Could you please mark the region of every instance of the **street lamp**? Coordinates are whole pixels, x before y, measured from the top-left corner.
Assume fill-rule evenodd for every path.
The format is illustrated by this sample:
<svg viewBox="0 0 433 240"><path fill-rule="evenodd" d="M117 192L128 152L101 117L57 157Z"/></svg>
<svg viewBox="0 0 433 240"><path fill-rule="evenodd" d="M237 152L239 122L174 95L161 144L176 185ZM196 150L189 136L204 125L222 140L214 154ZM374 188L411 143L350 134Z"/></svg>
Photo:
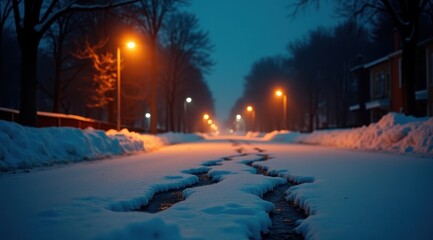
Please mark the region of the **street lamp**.
<svg viewBox="0 0 433 240"><path fill-rule="evenodd" d="M282 128L287 128L286 123L287 125L287 95L281 90L277 90L276 89L275 94L277 97L282 97L283 101L283 121Z"/></svg>
<svg viewBox="0 0 433 240"><path fill-rule="evenodd" d="M210 118L209 114L203 114L202 128L202 132L206 132L207 127L206 124L206 123Z"/></svg>
<svg viewBox="0 0 433 240"><path fill-rule="evenodd" d="M236 118L235 125L236 132L239 132L237 133L241 132L242 129L245 130L245 128L242 128L243 123L241 122L242 116L239 114L237 114L235 118Z"/></svg>
<svg viewBox="0 0 433 240"><path fill-rule="evenodd" d="M185 100L184 105L185 122L184 127L185 125L185 132L188 132L189 128L188 130L188 123L187 125L188 120L187 111L188 104L192 102L192 98L191 97L187 97Z"/></svg>
<svg viewBox="0 0 433 240"><path fill-rule="evenodd" d="M117 120L116 127L118 131L120 131L121 125L121 50L119 46L117 49ZM131 49L135 48L135 43L131 41L126 44L127 49L128 48Z"/></svg>
<svg viewBox="0 0 433 240"><path fill-rule="evenodd" d="M149 130L150 128L150 120L151 114L149 113L145 113L145 118L147 119L146 123L147 121L146 125L149 126Z"/></svg>
<svg viewBox="0 0 433 240"><path fill-rule="evenodd" d="M254 129L255 121L255 109L250 105L246 107L247 111L251 113L251 131L255 130Z"/></svg>

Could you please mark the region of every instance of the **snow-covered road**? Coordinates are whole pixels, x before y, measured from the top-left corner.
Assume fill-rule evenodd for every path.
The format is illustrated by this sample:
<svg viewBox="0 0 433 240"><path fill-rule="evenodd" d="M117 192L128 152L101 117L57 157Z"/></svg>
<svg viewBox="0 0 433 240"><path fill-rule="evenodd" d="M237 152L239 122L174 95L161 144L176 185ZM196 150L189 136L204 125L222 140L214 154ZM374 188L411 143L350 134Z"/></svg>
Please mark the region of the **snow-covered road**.
<svg viewBox="0 0 433 240"><path fill-rule="evenodd" d="M260 238L260 232L265 231L271 224L267 214L272 208L272 204L261 199L261 195L275 186L283 183L288 179L302 183L289 189L289 198L304 208L310 215L297 229L309 239L433 239L433 159L393 154L352 151L325 147L291 144L282 144L249 138L235 140L238 144L228 139L213 139L164 147L157 151L104 160L65 165L15 174L7 173L0 175L0 236L5 239L153 239L237 239ZM156 192L191 184L197 181L197 177L188 173L205 172L221 182L216 184L185 190L186 200L178 203L165 211L155 214L133 211L146 203ZM273 159L252 164L264 167L281 177L269 177L255 174L255 169L244 163L258 159L257 148L265 150ZM222 161L223 157L235 155L240 151L248 154L229 161Z"/></svg>

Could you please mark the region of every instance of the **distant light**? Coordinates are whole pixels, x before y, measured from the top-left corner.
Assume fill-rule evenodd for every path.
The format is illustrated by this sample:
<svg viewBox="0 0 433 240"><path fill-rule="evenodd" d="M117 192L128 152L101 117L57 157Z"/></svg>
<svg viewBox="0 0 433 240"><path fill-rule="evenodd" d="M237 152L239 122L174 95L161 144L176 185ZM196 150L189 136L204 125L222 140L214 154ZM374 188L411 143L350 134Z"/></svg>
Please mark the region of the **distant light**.
<svg viewBox="0 0 433 240"><path fill-rule="evenodd" d="M234 133L234 130L233 129L229 129L229 133L232 134Z"/></svg>
<svg viewBox="0 0 433 240"><path fill-rule="evenodd" d="M253 107L251 106L247 106L247 111L251 112L253 109Z"/></svg>
<svg viewBox="0 0 433 240"><path fill-rule="evenodd" d="M192 98L188 97L186 99L187 104L188 103L192 102Z"/></svg>
<svg viewBox="0 0 433 240"><path fill-rule="evenodd" d="M151 114L149 113L145 113L145 117L148 118L152 117L151 116Z"/></svg>
<svg viewBox="0 0 433 240"><path fill-rule="evenodd" d="M134 42L131 41L127 43L127 47L131 49L135 48L136 46L135 42Z"/></svg>
<svg viewBox="0 0 433 240"><path fill-rule="evenodd" d="M214 122L210 119L207 121L209 125L210 125Z"/></svg>
<svg viewBox="0 0 433 240"><path fill-rule="evenodd" d="M278 96L279 97L283 95L283 92L281 90L277 90L275 93L277 97Z"/></svg>
<svg viewBox="0 0 433 240"><path fill-rule="evenodd" d="M240 114L237 114L236 117L237 122L238 121L242 118Z"/></svg>
<svg viewBox="0 0 433 240"><path fill-rule="evenodd" d="M208 120L210 116L208 114L204 114L203 117L204 120Z"/></svg>

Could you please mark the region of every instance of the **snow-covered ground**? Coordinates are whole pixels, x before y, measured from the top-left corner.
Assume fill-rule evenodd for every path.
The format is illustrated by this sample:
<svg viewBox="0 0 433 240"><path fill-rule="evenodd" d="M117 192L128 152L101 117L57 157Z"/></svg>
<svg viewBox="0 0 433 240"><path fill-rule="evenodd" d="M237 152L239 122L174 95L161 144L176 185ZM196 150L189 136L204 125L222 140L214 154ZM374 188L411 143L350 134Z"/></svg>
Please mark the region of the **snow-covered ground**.
<svg viewBox="0 0 433 240"><path fill-rule="evenodd" d="M301 138L303 142L331 145L322 139L351 139L349 130L337 130L310 134L312 141L305 140L308 136L295 133L275 133L265 136L200 137L196 135L145 136L127 132L104 132L92 130L60 129L31 129L0 121L0 160L3 170L11 170L20 167L28 168L55 163L99 158L112 155L108 160L84 162L66 165L57 164L53 167L37 168L15 173L8 171L0 174L0 236L5 239L230 239L258 239L272 224L267 213L272 209L272 204L263 200L260 196L277 185L291 180L302 184L289 188L287 197L306 210L309 216L298 225L297 231L310 239L433 239L433 161L431 157L432 119L415 119L403 122L401 115L386 115L379 123L364 128L350 130L372 132L354 134L360 142L366 136L381 147L363 147L369 144L363 144L357 149L371 149L366 151L299 144ZM189 173L204 172L220 182L211 185L184 190L185 200L162 212L155 214L131 211L148 202L156 192L182 187L198 181L197 177ZM279 177L269 177L255 174L255 169L244 164L258 159L258 148L263 150L272 158L267 161L255 161L252 165L260 165ZM234 157L229 161L223 161L224 157L236 155L239 150L248 155ZM166 145L156 151L142 152L146 145L155 148ZM331 144L334 146L356 148L351 145ZM113 156L131 152L136 153L128 156ZM50 160L44 163L43 156L51 156ZM166 144L184 142L173 146ZM386 150L381 152L369 150Z"/></svg>

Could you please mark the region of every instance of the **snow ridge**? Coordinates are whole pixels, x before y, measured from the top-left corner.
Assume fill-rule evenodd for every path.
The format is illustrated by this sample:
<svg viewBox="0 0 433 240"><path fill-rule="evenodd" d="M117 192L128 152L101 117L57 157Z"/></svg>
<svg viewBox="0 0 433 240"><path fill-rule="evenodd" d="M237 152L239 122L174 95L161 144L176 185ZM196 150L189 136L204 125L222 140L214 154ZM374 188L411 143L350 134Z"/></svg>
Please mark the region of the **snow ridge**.
<svg viewBox="0 0 433 240"><path fill-rule="evenodd" d="M202 140L202 137L196 134L168 133L157 135L150 135L131 132L126 129L120 131L110 130L106 132L89 128L84 130L68 127L55 127L41 128L25 127L15 123L0 120L0 172L18 169L27 169L37 167L50 166L55 164L75 162L106 158L115 155L127 154L140 151L152 151L166 145Z"/></svg>
<svg viewBox="0 0 433 240"><path fill-rule="evenodd" d="M382 151L408 154L408 153L421 155L429 157L433 157L433 118L417 118L397 113L389 113L381 118L381 120L368 126L350 129L324 130L318 130L308 134L293 132L274 132L267 134L264 138L272 141L279 142L314 144L321 145L355 149Z"/></svg>
<svg viewBox="0 0 433 240"><path fill-rule="evenodd" d="M165 183L156 183L151 185L144 191L143 196L138 197L131 199L118 202L112 204L107 208L113 211L120 212L124 212L133 211L138 209L142 206L147 205L148 203L153 197L156 193L163 192L175 189L179 189L188 186L192 185L198 182L199 180L197 176L188 174L187 176L183 177L177 177L181 180L175 182ZM168 180L171 177L167 177Z"/></svg>

